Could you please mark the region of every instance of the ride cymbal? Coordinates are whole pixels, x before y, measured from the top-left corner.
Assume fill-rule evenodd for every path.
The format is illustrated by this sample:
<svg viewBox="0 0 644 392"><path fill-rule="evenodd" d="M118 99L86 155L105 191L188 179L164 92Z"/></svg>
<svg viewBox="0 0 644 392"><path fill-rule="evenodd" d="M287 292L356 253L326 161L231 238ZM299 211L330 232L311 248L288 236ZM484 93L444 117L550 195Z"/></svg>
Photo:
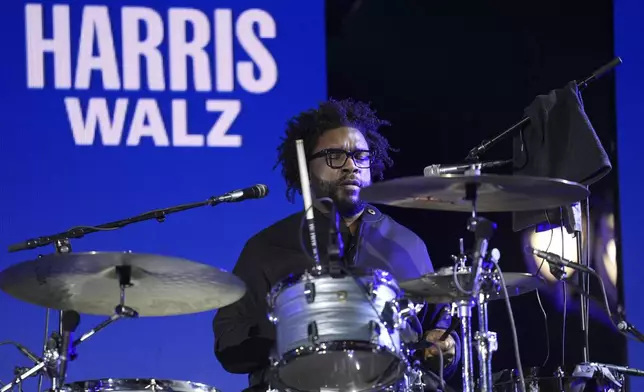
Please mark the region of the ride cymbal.
<svg viewBox="0 0 644 392"><path fill-rule="evenodd" d="M463 212L471 212L473 208L471 201L467 199L467 187L476 188L476 212L510 212L540 210L546 210L575 203L586 198L589 192L585 186L564 180L539 177L492 175L467 175L449 174L439 176L423 176L405 177L376 183L361 190L361 197L365 202L408 208Z"/></svg>
<svg viewBox="0 0 644 392"><path fill-rule="evenodd" d="M20 300L48 308L62 310L74 310L80 313L96 315L112 315L120 300L120 280L125 279L125 305L131 307L142 316L164 316L196 313L223 307L236 302L245 294L245 284L237 277L226 271L203 264L172 257L124 252L90 252L86 253L55 254L16 264L0 272L0 289Z"/></svg>

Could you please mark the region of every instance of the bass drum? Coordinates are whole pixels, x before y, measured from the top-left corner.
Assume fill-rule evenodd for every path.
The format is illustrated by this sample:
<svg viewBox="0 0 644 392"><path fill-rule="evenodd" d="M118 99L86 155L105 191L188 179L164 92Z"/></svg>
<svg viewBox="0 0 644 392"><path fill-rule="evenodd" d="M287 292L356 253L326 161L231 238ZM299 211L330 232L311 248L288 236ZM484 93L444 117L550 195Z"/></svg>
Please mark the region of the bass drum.
<svg viewBox="0 0 644 392"><path fill-rule="evenodd" d="M81 381L68 384L63 387L62 392L95 392L118 391L141 392L222 392L216 388L204 384L188 381L167 380L153 379L110 379L105 379Z"/></svg>
<svg viewBox="0 0 644 392"><path fill-rule="evenodd" d="M401 293L395 280L389 273L379 270L366 271L353 268L339 275L332 275L327 268L323 268L287 278L274 287L268 295L269 316L276 328L276 346L272 358L272 385L278 389L294 390L302 392L317 392L321 390L357 391L385 390L403 379L407 364L400 336L401 311L400 306Z"/></svg>

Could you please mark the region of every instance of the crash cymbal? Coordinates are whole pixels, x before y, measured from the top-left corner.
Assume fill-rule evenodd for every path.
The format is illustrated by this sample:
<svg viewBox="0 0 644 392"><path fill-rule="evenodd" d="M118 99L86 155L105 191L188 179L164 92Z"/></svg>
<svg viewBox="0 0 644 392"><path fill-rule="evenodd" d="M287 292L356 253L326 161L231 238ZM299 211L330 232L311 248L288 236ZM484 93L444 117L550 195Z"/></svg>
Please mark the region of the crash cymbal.
<svg viewBox="0 0 644 392"><path fill-rule="evenodd" d="M400 288L405 291L406 296L416 298L421 298L429 303L451 303L460 300L468 300L472 297L461 292L454 282L453 268L451 267L439 271L435 273L427 274L417 279L405 281L399 283ZM503 273L509 297L521 295L539 288L545 285L545 281L540 277L525 273L509 272L511 273ZM472 274L469 266L457 272L457 278L459 283L463 289L467 290L471 289ZM489 296L488 300L491 301L505 298L502 289L498 291L489 289L485 290ZM495 282L500 283L499 274L495 271L492 275Z"/></svg>
<svg viewBox="0 0 644 392"><path fill-rule="evenodd" d="M463 212L472 212L472 203L466 199L466 184L478 184L476 208L478 212L509 212L539 210L545 210L575 203L586 198L589 193L586 187L579 184L563 180L540 177L493 175L466 175L449 174L438 176L423 176L407 177L376 183L361 190L361 198L367 202L409 208Z"/></svg>
<svg viewBox="0 0 644 392"><path fill-rule="evenodd" d="M125 305L131 307L142 316L165 316L195 313L219 308L234 303L244 295L246 289L244 284L239 278L221 269L179 258L124 252L90 252L86 253L56 254L13 265L0 273L0 289L21 300L44 307L61 310L74 310L80 313L99 315L112 315L120 300L120 284L118 270L123 271L122 266L130 266L130 286L125 289Z"/></svg>

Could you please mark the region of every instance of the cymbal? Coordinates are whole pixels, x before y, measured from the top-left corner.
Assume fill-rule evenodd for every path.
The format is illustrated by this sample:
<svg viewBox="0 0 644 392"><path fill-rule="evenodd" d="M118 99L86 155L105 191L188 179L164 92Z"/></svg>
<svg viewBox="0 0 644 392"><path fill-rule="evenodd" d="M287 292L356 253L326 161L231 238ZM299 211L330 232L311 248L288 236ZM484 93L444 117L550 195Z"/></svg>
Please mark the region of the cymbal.
<svg viewBox="0 0 644 392"><path fill-rule="evenodd" d="M96 315L112 315L116 306L120 303L120 286L117 266L131 266L130 276L131 286L125 288L125 305L131 307L142 316L164 316L196 313L223 307L239 300L245 294L246 286L239 278L221 269L179 258L126 252L90 252L49 255L14 265L0 272L0 289L20 300L48 308L62 310L74 310L80 313Z"/></svg>
<svg viewBox="0 0 644 392"><path fill-rule="evenodd" d="M409 208L463 212L472 212L472 202L466 199L466 184L478 184L476 208L477 212L499 212L545 210L570 204L585 199L590 192L582 185L564 180L541 177L490 175L468 175L448 174L439 176L423 176L405 177L376 183L361 190L361 198L367 202Z"/></svg>
<svg viewBox="0 0 644 392"><path fill-rule="evenodd" d="M441 303L450 303L462 300L468 300L472 297L461 292L454 282L453 266L434 273L426 274L419 278L405 281L399 283L400 288L405 291L406 296L410 297L421 298L427 302L436 304ZM511 272L503 274L509 296L512 297L521 295L532 291L544 286L545 282L541 277L532 275L528 273L521 273ZM466 290L471 290L472 275L470 266L465 268L457 272L457 279L462 288ZM502 288L498 292L495 290L484 290L487 292L489 301L501 299L505 298ZM500 283L499 274L495 271L493 275L496 282Z"/></svg>

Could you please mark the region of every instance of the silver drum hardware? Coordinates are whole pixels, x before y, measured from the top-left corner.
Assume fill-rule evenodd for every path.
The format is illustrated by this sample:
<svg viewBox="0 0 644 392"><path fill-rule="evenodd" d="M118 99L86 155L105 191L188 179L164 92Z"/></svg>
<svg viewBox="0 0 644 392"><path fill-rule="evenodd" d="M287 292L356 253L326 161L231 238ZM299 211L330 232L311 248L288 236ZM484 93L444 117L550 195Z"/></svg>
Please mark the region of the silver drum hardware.
<svg viewBox="0 0 644 392"><path fill-rule="evenodd" d="M400 381L404 376L408 363L401 347L400 331L402 318L407 309L401 309L398 300L402 298L396 281L388 272L377 270L366 272L353 269L342 275L332 275L325 267L315 267L314 271L287 278L274 287L268 295L269 317L276 327L276 346L272 356L273 376L276 383L300 391L340 390L345 391L366 391L387 387Z"/></svg>
<svg viewBox="0 0 644 392"><path fill-rule="evenodd" d="M62 390L64 392L93 392L116 391L141 392L221 392L221 391L213 387L204 384L188 381L167 380L153 379L109 379L101 379L76 382L65 385Z"/></svg>

